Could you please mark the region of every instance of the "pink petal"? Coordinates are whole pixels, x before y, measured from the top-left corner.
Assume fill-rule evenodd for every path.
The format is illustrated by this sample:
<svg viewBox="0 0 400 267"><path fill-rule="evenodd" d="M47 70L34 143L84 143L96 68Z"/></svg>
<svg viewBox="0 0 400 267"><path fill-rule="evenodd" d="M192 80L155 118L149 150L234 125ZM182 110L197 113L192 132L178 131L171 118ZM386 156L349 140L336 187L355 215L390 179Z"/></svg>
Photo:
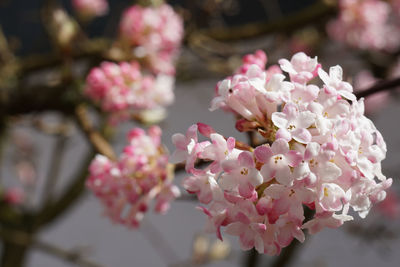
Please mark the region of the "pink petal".
<svg viewBox="0 0 400 267"><path fill-rule="evenodd" d="M301 143L307 144L308 143L311 141L312 137L309 131L303 128L299 129L297 129L292 132L292 138Z"/></svg>
<svg viewBox="0 0 400 267"><path fill-rule="evenodd" d="M254 150L254 154L257 160L258 161L264 163L268 161L273 154L273 153L269 145L261 145L263 146L259 146Z"/></svg>
<svg viewBox="0 0 400 267"><path fill-rule="evenodd" d="M285 155L289 150L289 145L287 141L283 139L277 139L272 145L271 147L272 151L275 155L277 154L281 154Z"/></svg>
<svg viewBox="0 0 400 267"><path fill-rule="evenodd" d="M287 115L281 112L273 112L271 118L275 126L277 126L279 128L286 128L287 123L288 125Z"/></svg>
<svg viewBox="0 0 400 267"><path fill-rule="evenodd" d="M254 188L250 183L246 182L243 182L239 185L238 190L240 195L245 198L249 198L253 196Z"/></svg>
<svg viewBox="0 0 400 267"><path fill-rule="evenodd" d="M302 155L297 151L291 150L285 155L288 161L289 165L289 166L294 167L298 166L298 165L302 160Z"/></svg>
<svg viewBox="0 0 400 267"><path fill-rule="evenodd" d="M231 137L229 137L226 142L227 142L227 147L229 152L231 152L235 147L235 138Z"/></svg>
<svg viewBox="0 0 400 267"><path fill-rule="evenodd" d="M211 134L216 132L215 131L211 126L210 126L206 124L198 122L197 124L198 130L200 133L206 137L210 137Z"/></svg>
<svg viewBox="0 0 400 267"><path fill-rule="evenodd" d="M278 182L283 185L290 185L293 180L289 167L286 165L277 164L279 165L278 169L276 170L275 177ZM280 165L282 166L279 166Z"/></svg>
<svg viewBox="0 0 400 267"><path fill-rule="evenodd" d="M187 131L186 135L187 139L194 139L197 143L197 130L198 128L196 124L191 125Z"/></svg>
<svg viewBox="0 0 400 267"><path fill-rule="evenodd" d="M238 213L235 217L235 219L243 224L247 225L251 223L251 221L247 215L246 215L242 212L238 212Z"/></svg>
<svg viewBox="0 0 400 267"><path fill-rule="evenodd" d="M252 152L247 151L243 151L245 152L241 152L238 157L238 162L240 166L244 166L249 168L253 168L255 165Z"/></svg>
<svg viewBox="0 0 400 267"><path fill-rule="evenodd" d="M179 133L177 133L173 135L171 139L172 139L173 144L179 149L182 150L186 150L187 143L187 139L186 138L183 134Z"/></svg>
<svg viewBox="0 0 400 267"><path fill-rule="evenodd" d="M276 139L282 139L288 142L292 139L292 136L290 132L285 128L281 128L277 131L276 135Z"/></svg>

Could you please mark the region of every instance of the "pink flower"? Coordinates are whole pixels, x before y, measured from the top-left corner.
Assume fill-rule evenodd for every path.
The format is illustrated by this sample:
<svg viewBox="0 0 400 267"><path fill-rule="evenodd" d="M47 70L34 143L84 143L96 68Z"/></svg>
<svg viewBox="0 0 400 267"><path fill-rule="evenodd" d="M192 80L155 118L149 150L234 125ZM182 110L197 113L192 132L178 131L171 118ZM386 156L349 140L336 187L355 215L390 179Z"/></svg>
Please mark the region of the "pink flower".
<svg viewBox="0 0 400 267"><path fill-rule="evenodd" d="M219 184L223 190L231 191L237 189L241 197L250 198L254 195L254 191L256 187L263 183L263 179L259 171L255 168L255 164L252 153L246 151L242 151L239 155L236 160L233 159L224 161L223 165L222 165L224 172L219 179Z"/></svg>
<svg viewBox="0 0 400 267"><path fill-rule="evenodd" d="M292 103L287 103L284 108L282 112L274 112L272 115L272 122L280 129L277 133L278 138L283 138L289 141L293 138L297 141L305 144L311 141L311 133L306 129L313 124L315 120L315 116L312 112L308 111L300 111L296 105Z"/></svg>
<svg viewBox="0 0 400 267"><path fill-rule="evenodd" d="M114 162L101 155L97 155L90 165L89 170L90 175L87 181L87 185L92 192L97 196L102 203L105 210L105 214L111 218L114 222L126 225L129 227L138 227L152 200L155 199L155 211L163 214L168 210L170 202L180 195L180 191L172 182L173 178L170 167L168 164L168 157L165 153L160 141L161 135L161 129L156 126L149 128L147 135L144 130L137 128L133 129L128 135L129 145L125 147L117 162Z"/></svg>
<svg viewBox="0 0 400 267"><path fill-rule="evenodd" d="M306 83L312 79L317 75L317 70L319 66L316 58L312 58L308 57L305 53L301 52L295 54L292 58L290 62L288 60L284 59L279 60L279 63L283 71L289 73L292 82L302 83Z"/></svg>
<svg viewBox="0 0 400 267"><path fill-rule="evenodd" d="M353 101L357 98L352 94L353 89L351 85L349 83L342 81L342 77L343 71L341 67L337 65L338 66L331 67L329 71L329 75L321 68L318 69L318 74L320 78L324 83L326 87L325 88L326 92L331 95L339 95L345 98Z"/></svg>
<svg viewBox="0 0 400 267"><path fill-rule="evenodd" d="M289 167L295 167L299 164L302 159L302 157L298 151L289 150L289 146L288 142L283 139L277 139L270 148L268 144L267 146L261 146L257 147L254 153L258 161L264 163L261 169L261 173L263 176L265 182L267 182L274 178L280 183L285 185L289 185L293 183L291 172Z"/></svg>
<svg viewBox="0 0 400 267"><path fill-rule="evenodd" d="M163 74L154 76L149 74L145 75L141 72L140 65L136 62L122 62L118 64L109 62L103 62L100 66L92 69L87 78L85 92L91 99L100 104L104 111L111 112L116 115L125 113L137 115L142 111L159 109L171 104L174 99L173 89L174 83L174 77Z"/></svg>
<svg viewBox="0 0 400 267"><path fill-rule="evenodd" d="M400 38L400 32L397 25L393 23L397 18L391 14L391 8L389 4L384 1L376 0L339 0L339 14L337 19L332 21L328 24L327 31L331 38L338 41L343 42L353 47L362 49L381 50L392 51L397 49Z"/></svg>
<svg viewBox="0 0 400 267"><path fill-rule="evenodd" d="M92 17L101 16L105 15L108 11L109 8L107 0L72 0L72 4L74 8L81 16L90 18Z"/></svg>
<svg viewBox="0 0 400 267"><path fill-rule="evenodd" d="M170 5L164 4L158 7L144 7L137 5L132 6L124 11L120 24L120 34L122 39L130 45L135 46L134 53L136 57L148 59L146 60L152 70L158 73L165 73L170 75L174 74L175 70L173 64L182 41L183 35L183 22L180 16L174 12L173 8Z"/></svg>
<svg viewBox="0 0 400 267"><path fill-rule="evenodd" d="M225 138L208 125L198 124L190 127L186 136L179 134L173 136L179 161L186 161L187 171L192 174L182 182L189 193L197 194L199 201L208 206L200 208L208 217L208 229L222 239L221 231L224 227L226 234L237 236L243 250L254 248L260 253L276 255L294 239L304 242L303 228L314 234L327 227L336 228L354 218L348 214L350 207L363 219L373 205L385 199L387 189L392 185L392 179L384 176L381 169L381 161L385 158L387 148L382 136L371 121L364 116L364 102L355 98L351 84L342 80L342 70L340 66L331 67L328 75L316 60L302 53L296 54L291 61L280 59L282 69L290 74L290 82L281 74L267 75L264 66L267 57L259 51L255 54L245 57L243 65L236 74L217 83L217 95L211 103L212 109L221 108L234 112L238 118L236 125L240 130L259 132L269 144L250 148L240 147L233 137ZM304 204L315 211L314 217L305 223ZM204 168L194 169L194 162L197 158L209 162ZM197 129L208 139L201 147L197 140ZM321 89L318 83L312 83L318 75L324 84Z"/></svg>

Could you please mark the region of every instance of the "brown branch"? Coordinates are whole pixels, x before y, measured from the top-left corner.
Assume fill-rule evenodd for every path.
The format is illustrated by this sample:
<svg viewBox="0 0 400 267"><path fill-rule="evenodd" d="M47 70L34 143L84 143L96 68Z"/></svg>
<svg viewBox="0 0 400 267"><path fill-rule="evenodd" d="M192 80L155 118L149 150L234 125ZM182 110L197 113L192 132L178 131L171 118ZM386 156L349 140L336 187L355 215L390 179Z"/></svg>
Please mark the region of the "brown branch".
<svg viewBox="0 0 400 267"><path fill-rule="evenodd" d="M310 23L334 13L335 9L334 7L326 4L322 1L318 1L310 7L297 13L290 17L284 17L281 19L271 22L257 23L242 25L234 27L212 27L214 28L199 31L200 33L208 36L216 40L225 41L231 41L260 36L275 32L293 31Z"/></svg>
<svg viewBox="0 0 400 267"><path fill-rule="evenodd" d="M116 156L111 146L99 132L95 130L91 122L85 104L80 104L82 105L77 106L75 112L77 120L79 125L86 135L91 144L95 149L99 153L104 155L112 160L116 160Z"/></svg>
<svg viewBox="0 0 400 267"><path fill-rule="evenodd" d="M355 94L358 99L363 97L367 97L376 93L377 93L390 90L394 90L400 87L400 77L391 80L387 80L378 82L376 84L369 88L368 89L357 92Z"/></svg>
<svg viewBox="0 0 400 267"><path fill-rule="evenodd" d="M54 193L54 189L57 183L57 181L60 175L59 173L62 165L62 161L66 147L67 141L67 137L62 134L56 137L57 139L55 144L54 145L52 153L52 158L51 163L49 167L48 173L45 184L44 189L45 194L44 195L43 202L48 202L52 200L53 198Z"/></svg>
<svg viewBox="0 0 400 267"><path fill-rule="evenodd" d="M101 265L88 259L76 250L68 250L40 240L36 240L33 244L33 247L38 249L46 253L57 257L68 262L73 263L82 267L101 267L104 265Z"/></svg>
<svg viewBox="0 0 400 267"><path fill-rule="evenodd" d="M65 211L73 205L82 195L84 191L85 187L85 183L87 176L88 167L92 159L93 159L94 153L90 152L79 168L71 182L59 198L53 203L45 203L45 206L37 213L32 215L33 219L33 223L32 228L36 230L40 229L44 225L54 222L58 217L65 213Z"/></svg>
<svg viewBox="0 0 400 267"><path fill-rule="evenodd" d="M87 259L80 253L74 250L67 250L54 245L34 238L33 235L19 230L7 229L0 228L0 236L4 243L10 247L10 250L5 252L10 252L14 253L20 250L14 248L21 248L25 249L31 245L35 248L39 249L47 253L55 256L69 262L74 263L80 266L85 267L101 267L101 265ZM18 263L18 259L14 259L13 261ZM7 262L8 266L16 266L11 265ZM6 261L10 261L12 257L8 257L10 260Z"/></svg>

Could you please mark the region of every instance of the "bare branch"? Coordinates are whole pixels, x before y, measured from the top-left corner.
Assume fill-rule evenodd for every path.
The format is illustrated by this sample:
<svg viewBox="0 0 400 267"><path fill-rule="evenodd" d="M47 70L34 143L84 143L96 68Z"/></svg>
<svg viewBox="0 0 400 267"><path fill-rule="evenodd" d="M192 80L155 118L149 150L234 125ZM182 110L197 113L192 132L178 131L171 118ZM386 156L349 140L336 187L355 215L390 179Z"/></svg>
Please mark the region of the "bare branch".
<svg viewBox="0 0 400 267"><path fill-rule="evenodd" d="M111 146L99 132L95 130L91 122L85 105L81 104L76 108L75 112L77 120L81 128L85 133L92 146L96 149L97 152L102 154L106 156L112 160L116 160L116 156Z"/></svg>

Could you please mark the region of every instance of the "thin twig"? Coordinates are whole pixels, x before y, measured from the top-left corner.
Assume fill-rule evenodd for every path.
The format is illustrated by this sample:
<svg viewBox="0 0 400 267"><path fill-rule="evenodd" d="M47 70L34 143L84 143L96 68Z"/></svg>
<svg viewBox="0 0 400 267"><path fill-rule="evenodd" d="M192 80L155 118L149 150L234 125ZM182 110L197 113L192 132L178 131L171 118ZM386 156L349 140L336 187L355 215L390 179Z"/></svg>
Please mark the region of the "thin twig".
<svg viewBox="0 0 400 267"><path fill-rule="evenodd" d="M391 80L387 80L381 81L377 83L368 89L357 92L355 94L358 99L363 97L367 97L376 93L391 90L393 90L400 86L400 77Z"/></svg>
<svg viewBox="0 0 400 267"><path fill-rule="evenodd" d="M216 40L231 41L255 37L275 32L289 31L293 31L312 22L313 24L317 20L327 16L328 15L334 13L335 9L334 6L327 5L322 1L316 1L318 2L302 11L299 12L291 16L285 16L284 18L270 22L248 24L232 27L216 27L200 31L198 32L208 36Z"/></svg>
<svg viewBox="0 0 400 267"><path fill-rule="evenodd" d="M150 221L151 220L147 220L142 224L141 231L144 235L151 245L163 259L167 265L172 264L170 263L178 262L179 258L166 240L163 235Z"/></svg>
<svg viewBox="0 0 400 267"><path fill-rule="evenodd" d="M247 267L256 267L259 261L260 257L259 253L253 248L254 249L250 250L247 254L247 257L244 262L244 266Z"/></svg>
<svg viewBox="0 0 400 267"><path fill-rule="evenodd" d="M83 104L77 106L75 112L77 120L81 128L85 133L92 146L96 149L97 152L102 154L106 156L112 160L116 160L116 156L111 146L103 136L96 130L95 130L89 117L88 112L85 105Z"/></svg>
<svg viewBox="0 0 400 267"><path fill-rule="evenodd" d="M56 256L56 257L71 263L73 263L79 266L84 267L101 267L104 265L101 265L93 261L88 259L82 255L79 251L75 250L67 250L58 246L56 246L53 244L48 243L41 240L37 240L33 243L33 247L38 249L50 255Z"/></svg>
<svg viewBox="0 0 400 267"><path fill-rule="evenodd" d="M60 170L62 165L62 161L66 147L67 142L67 138L64 133L62 133L56 137L57 139L53 149L52 156L52 161L50 165L48 174L47 176L45 185L44 190L45 193L44 202L48 202L52 200L54 192L54 189L57 183L59 176Z"/></svg>
<svg viewBox="0 0 400 267"><path fill-rule="evenodd" d="M77 172L74 175L71 184L67 186L65 190L57 200L53 203L45 203L45 205L39 212L32 215L34 218L34 223L32 227L35 229L39 229L45 225L53 222L77 201L83 194L85 187L85 182L87 177L88 171L88 167L94 155L93 151L91 151L86 158L79 167Z"/></svg>

